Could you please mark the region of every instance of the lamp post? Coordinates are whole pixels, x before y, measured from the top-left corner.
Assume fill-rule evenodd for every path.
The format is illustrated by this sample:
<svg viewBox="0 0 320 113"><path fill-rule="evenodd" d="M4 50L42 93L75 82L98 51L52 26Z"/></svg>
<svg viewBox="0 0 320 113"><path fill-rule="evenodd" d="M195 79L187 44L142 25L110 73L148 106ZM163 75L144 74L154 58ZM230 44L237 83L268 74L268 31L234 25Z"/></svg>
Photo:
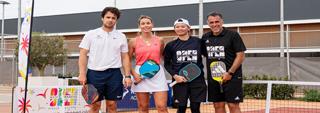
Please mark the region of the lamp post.
<svg viewBox="0 0 320 113"><path fill-rule="evenodd" d="M17 24L18 22L17 30L17 34L18 38L17 38L19 41L21 29L21 0L18 0L18 20Z"/></svg>
<svg viewBox="0 0 320 113"><path fill-rule="evenodd" d="M200 36L197 36L201 38L203 34L203 0L199 0L199 31L198 35Z"/></svg>
<svg viewBox="0 0 320 113"><path fill-rule="evenodd" d="M284 39L285 41L284 37L285 39L284 34L284 0L280 0L280 57L284 57L284 44L285 42Z"/></svg>
<svg viewBox="0 0 320 113"><path fill-rule="evenodd" d="M5 10L4 12L5 7L4 9L5 5L10 4L9 2L4 1L0 1L0 4L2 4L2 12L3 10L2 17L2 21L1 36L1 52L0 50L1 54L1 61L5 60L4 59L3 56L4 58L4 45L5 47L4 42L4 19L5 13L4 15Z"/></svg>

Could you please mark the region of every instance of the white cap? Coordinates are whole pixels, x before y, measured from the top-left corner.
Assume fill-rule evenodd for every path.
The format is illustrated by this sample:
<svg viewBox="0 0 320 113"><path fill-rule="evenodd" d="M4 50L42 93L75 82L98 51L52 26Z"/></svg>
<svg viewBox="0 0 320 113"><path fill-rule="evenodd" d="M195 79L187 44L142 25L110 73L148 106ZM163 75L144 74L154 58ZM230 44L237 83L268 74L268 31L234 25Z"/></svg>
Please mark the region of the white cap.
<svg viewBox="0 0 320 113"><path fill-rule="evenodd" d="M174 23L174 26L179 23L185 24L190 27L188 20L187 20L183 18L181 18L177 19Z"/></svg>

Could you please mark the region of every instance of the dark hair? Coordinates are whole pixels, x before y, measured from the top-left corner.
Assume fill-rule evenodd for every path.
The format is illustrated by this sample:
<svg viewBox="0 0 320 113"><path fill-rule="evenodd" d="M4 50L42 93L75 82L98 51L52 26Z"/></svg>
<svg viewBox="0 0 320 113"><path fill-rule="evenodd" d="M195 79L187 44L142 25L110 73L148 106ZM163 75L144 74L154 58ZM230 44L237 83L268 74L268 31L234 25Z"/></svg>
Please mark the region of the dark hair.
<svg viewBox="0 0 320 113"><path fill-rule="evenodd" d="M105 14L108 12L110 12L114 14L114 16L115 14L118 20L120 18L120 14L121 14L118 8L114 7L105 7L102 12L101 15L102 18L104 18Z"/></svg>
<svg viewBox="0 0 320 113"><path fill-rule="evenodd" d="M214 11L212 12L211 12L207 15L207 19L209 16L219 16L222 20L223 18L223 17L221 13Z"/></svg>
<svg viewBox="0 0 320 113"><path fill-rule="evenodd" d="M139 19L138 20L138 26L139 26L142 19L149 19L153 24L153 21L151 17L146 15L140 15Z"/></svg>

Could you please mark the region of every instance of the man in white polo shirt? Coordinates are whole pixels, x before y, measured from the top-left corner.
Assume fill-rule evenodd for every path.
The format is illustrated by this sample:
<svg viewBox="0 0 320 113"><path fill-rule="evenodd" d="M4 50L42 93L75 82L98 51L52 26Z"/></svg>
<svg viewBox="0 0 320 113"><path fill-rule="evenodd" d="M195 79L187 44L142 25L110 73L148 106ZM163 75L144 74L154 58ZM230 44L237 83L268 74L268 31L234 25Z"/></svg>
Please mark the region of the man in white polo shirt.
<svg viewBox="0 0 320 113"><path fill-rule="evenodd" d="M92 30L86 33L81 42L79 46L80 47L79 66L79 80L82 85L86 83L94 85L97 89L99 93L99 101L92 104L89 111L91 113L98 113L101 106L101 100L106 100L106 104L108 113L116 113L117 106L116 101L122 99L123 89L124 87L128 87L131 85L130 72L130 63L128 53L128 49L127 40L126 36L122 33L114 29L116 23L120 16L120 12L117 8L113 7L107 7L101 12L102 27ZM122 66L124 70L124 78L122 75L120 69Z"/></svg>

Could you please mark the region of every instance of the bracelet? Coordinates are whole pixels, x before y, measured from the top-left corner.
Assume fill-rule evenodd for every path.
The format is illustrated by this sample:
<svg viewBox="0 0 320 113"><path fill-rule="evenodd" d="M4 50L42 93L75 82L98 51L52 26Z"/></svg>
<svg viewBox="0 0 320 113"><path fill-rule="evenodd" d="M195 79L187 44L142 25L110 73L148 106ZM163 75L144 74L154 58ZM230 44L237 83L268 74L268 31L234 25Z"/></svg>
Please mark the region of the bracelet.
<svg viewBox="0 0 320 113"><path fill-rule="evenodd" d="M125 76L125 78L130 78L131 80L131 76Z"/></svg>

